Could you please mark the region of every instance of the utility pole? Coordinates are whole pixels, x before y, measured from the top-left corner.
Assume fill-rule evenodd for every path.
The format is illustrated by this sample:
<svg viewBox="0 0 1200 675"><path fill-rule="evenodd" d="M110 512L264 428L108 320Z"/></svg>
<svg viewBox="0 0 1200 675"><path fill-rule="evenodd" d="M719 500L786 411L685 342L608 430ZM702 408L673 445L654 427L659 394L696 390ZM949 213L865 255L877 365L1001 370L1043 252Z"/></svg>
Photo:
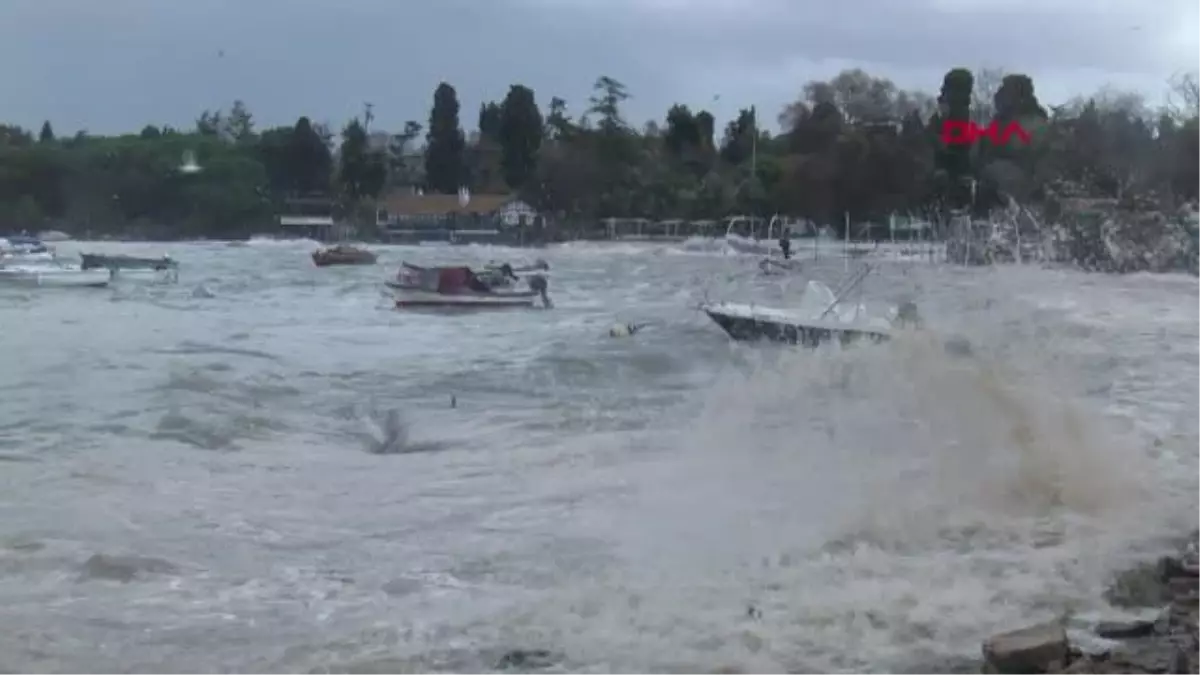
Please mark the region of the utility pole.
<svg viewBox="0 0 1200 675"><path fill-rule="evenodd" d="M759 134L757 127L757 123L756 106L752 106L751 110L752 122L752 155L751 162L752 176L756 177L757 153L757 142Z"/></svg>

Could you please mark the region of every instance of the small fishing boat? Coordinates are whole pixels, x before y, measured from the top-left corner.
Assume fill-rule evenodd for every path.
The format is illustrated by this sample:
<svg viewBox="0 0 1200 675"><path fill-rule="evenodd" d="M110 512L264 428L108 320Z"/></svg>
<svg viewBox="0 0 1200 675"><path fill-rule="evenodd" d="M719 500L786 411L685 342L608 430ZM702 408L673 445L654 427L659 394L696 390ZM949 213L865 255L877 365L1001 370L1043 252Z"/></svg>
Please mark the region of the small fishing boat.
<svg viewBox="0 0 1200 675"><path fill-rule="evenodd" d="M466 266L425 268L402 262L402 267L395 280L387 280L386 285L394 291L396 308L453 308L476 309L501 308L532 308L540 301L543 307L550 308L552 304L547 294L547 283L545 277L538 275L527 277L528 290L501 290L491 287L477 276L473 270Z"/></svg>
<svg viewBox="0 0 1200 675"><path fill-rule="evenodd" d="M377 259L376 254L368 250L346 245L338 245L316 251L311 255L315 265L321 267L339 265L371 265L376 263Z"/></svg>
<svg viewBox="0 0 1200 675"><path fill-rule="evenodd" d="M858 288L870 271L870 266L864 265L834 290L819 281L809 281L796 309L792 310L729 302L705 304L700 308L732 338L739 341L771 341L815 347L823 343L834 342L844 345L863 339L873 342L881 342L890 339L893 329L902 324L917 321L915 304L909 303L891 310L887 316L871 316L860 302L846 303L842 299Z"/></svg>
<svg viewBox="0 0 1200 675"><path fill-rule="evenodd" d="M111 282L111 271L104 269L95 269L85 270L77 266L61 264L36 264L28 263L14 264L0 262L0 284L19 286L50 287L105 287Z"/></svg>

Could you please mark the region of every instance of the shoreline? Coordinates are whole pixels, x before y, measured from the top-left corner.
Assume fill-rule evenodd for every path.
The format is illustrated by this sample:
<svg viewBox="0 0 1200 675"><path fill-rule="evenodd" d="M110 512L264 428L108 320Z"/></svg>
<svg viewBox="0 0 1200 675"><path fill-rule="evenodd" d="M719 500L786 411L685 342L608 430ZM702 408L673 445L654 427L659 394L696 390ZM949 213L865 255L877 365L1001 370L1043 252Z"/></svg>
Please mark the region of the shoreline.
<svg viewBox="0 0 1200 675"><path fill-rule="evenodd" d="M1200 598L1198 591L1198 555L1200 532L1192 531L1175 554L1138 565L1117 574L1105 594L1105 598L1114 608L1145 611L1154 615L1146 618L1096 621L1083 632L1068 627L1068 616L1061 620L1036 624L990 637L982 645L981 673L1200 673L1198 609Z"/></svg>

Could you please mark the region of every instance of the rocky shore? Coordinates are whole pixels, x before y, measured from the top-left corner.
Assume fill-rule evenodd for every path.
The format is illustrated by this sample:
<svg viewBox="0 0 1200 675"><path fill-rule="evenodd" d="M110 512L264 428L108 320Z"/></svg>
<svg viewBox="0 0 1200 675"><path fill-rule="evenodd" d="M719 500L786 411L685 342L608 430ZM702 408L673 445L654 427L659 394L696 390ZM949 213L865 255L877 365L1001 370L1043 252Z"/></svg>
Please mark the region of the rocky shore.
<svg viewBox="0 0 1200 675"><path fill-rule="evenodd" d="M1114 606L1132 609L1143 608L1159 610L1155 616L1143 620L1098 621L1083 634L1069 630L1068 620L1038 624L991 637L983 643L984 673L1197 673L1200 666L1198 631L1198 534L1194 532L1180 553L1117 575L1105 598Z"/></svg>

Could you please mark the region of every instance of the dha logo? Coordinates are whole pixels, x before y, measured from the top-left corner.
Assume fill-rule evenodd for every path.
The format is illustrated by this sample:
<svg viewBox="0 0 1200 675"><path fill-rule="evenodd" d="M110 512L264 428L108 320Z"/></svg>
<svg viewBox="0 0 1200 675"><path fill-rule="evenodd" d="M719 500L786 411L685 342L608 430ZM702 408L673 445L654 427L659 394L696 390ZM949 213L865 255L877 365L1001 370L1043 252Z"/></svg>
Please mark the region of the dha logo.
<svg viewBox="0 0 1200 675"><path fill-rule="evenodd" d="M1031 143L1031 134L1015 121L1008 124L1001 130L997 122L993 121L987 127L982 127L971 121L953 120L946 120L943 124L941 134L941 140L948 145L967 145L977 143L980 137L986 137L992 145L1001 146L1009 144L1015 135L1025 146Z"/></svg>

